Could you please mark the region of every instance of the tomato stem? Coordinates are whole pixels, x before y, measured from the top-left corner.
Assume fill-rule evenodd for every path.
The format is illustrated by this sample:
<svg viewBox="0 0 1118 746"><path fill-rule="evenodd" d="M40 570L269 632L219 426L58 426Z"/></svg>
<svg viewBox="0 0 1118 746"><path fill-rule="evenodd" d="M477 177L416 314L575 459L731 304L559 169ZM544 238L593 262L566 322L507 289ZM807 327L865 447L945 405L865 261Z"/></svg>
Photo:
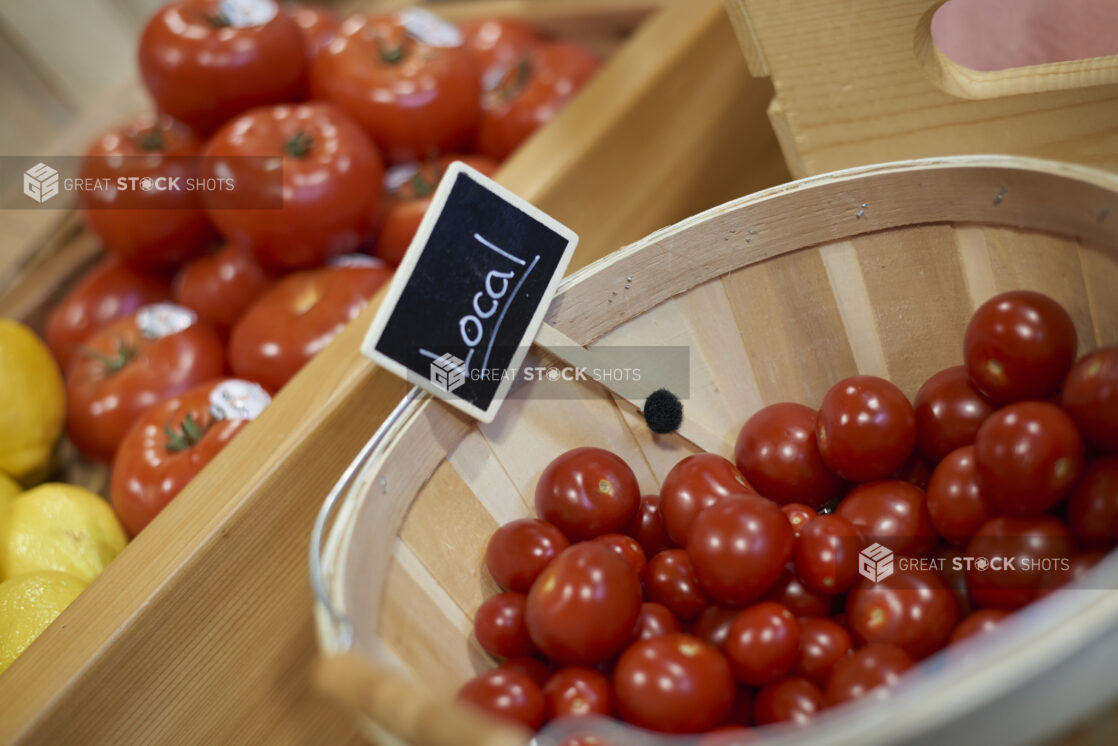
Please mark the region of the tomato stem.
<svg viewBox="0 0 1118 746"><path fill-rule="evenodd" d="M114 374L125 367L137 355L137 348L124 342L122 339L118 339L116 354L111 356L105 355L94 349L81 345L77 346L77 351L84 356L101 362L109 375Z"/></svg>
<svg viewBox="0 0 1118 746"><path fill-rule="evenodd" d="M505 101L509 101L519 96L527 86L530 81L532 73L532 66L529 54L525 54L518 62L511 75L506 75L500 86L500 96Z"/></svg>
<svg viewBox="0 0 1118 746"><path fill-rule="evenodd" d="M213 26L219 28L228 27L232 25L232 21L222 12L219 11L206 16L207 21Z"/></svg>
<svg viewBox="0 0 1118 746"><path fill-rule="evenodd" d="M162 151L164 147L164 137L162 131L154 126L138 135L134 140L140 149L146 152L155 152Z"/></svg>
<svg viewBox="0 0 1118 746"><path fill-rule="evenodd" d="M428 196L433 193L434 187L430 181L424 178L421 172L412 177L411 184L416 197L423 197Z"/></svg>
<svg viewBox="0 0 1118 746"><path fill-rule="evenodd" d="M168 438L165 446L168 451L174 453L185 451L197 444L202 439L209 428L208 424L204 427L195 420L192 412L187 414L179 430L174 429L170 426L165 426L165 432Z"/></svg>
<svg viewBox="0 0 1118 746"><path fill-rule="evenodd" d="M313 144L313 137L308 133L304 131L299 131L289 140L284 144L284 150L287 155L300 158L307 156Z"/></svg>

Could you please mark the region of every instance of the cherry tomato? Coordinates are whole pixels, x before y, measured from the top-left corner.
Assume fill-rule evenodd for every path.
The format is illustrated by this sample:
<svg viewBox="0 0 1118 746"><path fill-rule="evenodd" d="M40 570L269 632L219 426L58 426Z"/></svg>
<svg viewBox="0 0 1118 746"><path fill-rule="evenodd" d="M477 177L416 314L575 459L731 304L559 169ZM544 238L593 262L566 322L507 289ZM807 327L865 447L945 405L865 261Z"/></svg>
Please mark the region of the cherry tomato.
<svg viewBox="0 0 1118 746"><path fill-rule="evenodd" d="M817 617L799 619L800 627L800 658L794 673L811 681L821 687L825 686L836 663L847 656L853 648L853 642L846 628L830 619Z"/></svg>
<svg viewBox="0 0 1118 746"><path fill-rule="evenodd" d="M754 721L758 726L781 722L790 721L798 725L805 725L819 712L823 709L823 695L817 686L807 679L793 676L780 679L765 685L758 691L754 705Z"/></svg>
<svg viewBox="0 0 1118 746"><path fill-rule="evenodd" d="M839 505L836 513L850 521L861 534L867 543L879 543L898 554L915 557L926 555L937 543L937 537L927 507L925 494L919 488L904 481L893 480L861 485L849 493Z"/></svg>
<svg viewBox="0 0 1118 746"><path fill-rule="evenodd" d="M487 176L492 176L499 166L496 162L484 156L459 154L441 156L418 164L412 163L398 165L389 170L386 176L386 197L381 228L375 246L374 255L393 266L400 264L418 229L421 221L431 203L433 195L446 170L453 161L461 161Z"/></svg>
<svg viewBox="0 0 1118 746"><path fill-rule="evenodd" d="M528 596L526 619L532 639L543 653L553 660L567 664L592 664L606 660L619 651L629 640L638 617L642 600L639 580L628 563L607 547L593 542L583 542L567 548L548 564L534 582Z"/></svg>
<svg viewBox="0 0 1118 746"><path fill-rule="evenodd" d="M793 564L789 563L775 582L763 596L763 600L773 601L787 607L796 617L815 616L826 616L831 613L835 595L814 592L805 587L793 569Z"/></svg>
<svg viewBox="0 0 1118 746"><path fill-rule="evenodd" d="M293 101L301 94L307 67L300 30L294 21L271 0L255 0L229 3L225 0L177 0L166 5L149 20L142 33L139 46L139 61L142 78L160 110L202 133L209 133L226 121L252 107Z"/></svg>
<svg viewBox="0 0 1118 746"><path fill-rule="evenodd" d="M795 543L793 558L796 575L808 589L817 593L830 594L842 593L849 589L858 578L858 554L864 547L864 542L859 532L850 521L839 515L821 515L813 519L804 527Z"/></svg>
<svg viewBox="0 0 1118 746"><path fill-rule="evenodd" d="M322 6L299 4L288 4L283 7L284 12L293 20L298 28L303 41L308 67L315 57L335 37L340 23L331 11Z"/></svg>
<svg viewBox="0 0 1118 746"><path fill-rule="evenodd" d="M498 665L496 670L506 671L511 670L524 674L534 681L542 689L553 673L551 667L545 662L539 658L533 657L516 657L504 661Z"/></svg>
<svg viewBox="0 0 1118 746"><path fill-rule="evenodd" d="M776 581L790 558L795 538L790 524L781 509L771 501L755 495L742 495L724 498L714 505L701 511L692 523L687 551L700 589L715 601L729 605L742 605L756 600Z"/></svg>
<svg viewBox="0 0 1118 746"><path fill-rule="evenodd" d="M461 149L473 136L478 124L480 85L472 58L461 43L452 46L455 32L447 33L445 40L432 39L445 47L424 42L406 28L404 15L354 15L344 21L336 37L316 57L310 71L311 97L331 101L350 113L367 131L390 163L401 163Z"/></svg>
<svg viewBox="0 0 1118 746"><path fill-rule="evenodd" d="M107 258L92 268L49 314L45 329L45 340L64 372L68 369L76 349L86 338L114 320L131 314L141 306L171 299L165 282L130 268L114 258Z"/></svg>
<svg viewBox="0 0 1118 746"><path fill-rule="evenodd" d="M1010 613L1000 609L982 609L968 615L957 625L950 638L950 645L965 639L990 632Z"/></svg>
<svg viewBox="0 0 1118 746"><path fill-rule="evenodd" d="M729 712L734 700L735 687L727 661L717 649L696 637L685 634L673 634L636 642L622 654L613 673L613 687L617 711L625 721L650 730L673 733L696 733L708 730L722 722Z"/></svg>
<svg viewBox="0 0 1118 746"><path fill-rule="evenodd" d="M977 309L969 322L964 339L964 357L970 381L979 392L995 404L1004 404L1027 399L1043 399L1056 392L1074 362L1077 343L1076 329L1070 316L1056 301L1038 292L1020 290L1004 293L988 300Z"/></svg>
<svg viewBox="0 0 1118 746"><path fill-rule="evenodd" d="M1118 347L1110 347L1097 350L1083 357L1069 372L1062 389L1061 404L1077 425L1084 439L1094 447L1112 453L1118 452Z"/></svg>
<svg viewBox="0 0 1118 746"><path fill-rule="evenodd" d="M660 552L650 559L646 568L644 582L646 595L649 600L665 606L677 617L682 620L692 620L710 603L699 587L690 558L685 550L672 549Z"/></svg>
<svg viewBox="0 0 1118 746"><path fill-rule="evenodd" d="M564 106L597 71L601 64L595 56L578 45L566 42L548 42L532 48L515 62L503 68L503 74L491 75L481 99L481 118L477 141L478 152L501 161L514 151L538 128L553 119Z"/></svg>
<svg viewBox="0 0 1118 746"><path fill-rule="evenodd" d="M781 506L789 522L793 528L794 534L798 537L806 523L817 515L816 510L806 505L799 503L788 503Z"/></svg>
<svg viewBox="0 0 1118 746"><path fill-rule="evenodd" d="M694 622L693 627L693 634L699 637L717 648L721 649L724 643L730 627L740 610L728 607L711 604L704 608Z"/></svg>
<svg viewBox="0 0 1118 746"><path fill-rule="evenodd" d="M650 557L672 546L671 540L665 528L661 509L661 499L659 495L646 495L641 497L637 512L625 533L636 539L641 546L646 557Z"/></svg>
<svg viewBox="0 0 1118 746"><path fill-rule="evenodd" d="M835 663L824 694L824 704L829 707L862 698L871 692L878 698L886 698L887 689L896 683L904 673L915 665L913 658L896 646L872 642Z"/></svg>
<svg viewBox="0 0 1118 746"><path fill-rule="evenodd" d="M984 497L978 485L978 478L974 453L974 446L968 445L953 451L940 462L932 476L926 496L928 510L933 526L942 537L957 545L964 545L979 528L997 512L993 504Z"/></svg>
<svg viewBox="0 0 1118 746"><path fill-rule="evenodd" d="M571 544L558 528L542 520L527 518L510 522L498 528L489 541L485 556L486 565L494 579L502 588L519 593L527 593L535 580L551 560Z"/></svg>
<svg viewBox="0 0 1118 746"><path fill-rule="evenodd" d="M1072 556L1073 550L1072 540L1066 526L1058 519L1050 516L1022 517L1001 516L990 520L975 534L968 545L966 553L972 560L966 570L970 596L980 606L1012 610L1024 606L1037 598L1044 589L1043 581L1046 572Z"/></svg>
<svg viewBox="0 0 1118 746"><path fill-rule="evenodd" d="M204 199L210 217L228 240L251 248L263 266L287 269L319 266L328 258L353 251L372 236L382 203L384 170L380 154L353 119L337 107L325 102L255 108L223 126L205 146L205 175L215 177L232 177L237 189L229 192L206 192Z"/></svg>
<svg viewBox="0 0 1118 746"><path fill-rule="evenodd" d="M164 399L144 411L127 432L117 450L111 477L110 494L114 509L129 534L135 537L270 401L268 394L256 384L234 379L223 379L203 384Z"/></svg>
<svg viewBox="0 0 1118 746"><path fill-rule="evenodd" d="M581 717L597 715L608 716L612 714L612 699L609 680L599 672L586 667L573 666L563 668L555 672L543 687L543 693L545 700L545 720L551 720L562 717Z"/></svg>
<svg viewBox="0 0 1118 746"><path fill-rule="evenodd" d="M220 377L224 370L224 357L220 337L209 325L199 322L190 310L171 304L156 304L141 307L135 314L116 320L86 340L82 353L72 361L66 377L68 431L76 446L86 455L110 463L127 431L146 410L164 398L182 393L199 384Z"/></svg>
<svg viewBox="0 0 1118 746"><path fill-rule="evenodd" d="M633 632L632 642L680 632L681 628L679 621L669 609L661 604L650 602L643 602L641 607L637 622Z"/></svg>
<svg viewBox="0 0 1118 746"><path fill-rule="evenodd" d="M958 603L961 616L972 613L974 605L970 597L967 585L966 572L965 547L957 546L947 542L941 542L932 552L930 556L935 562L935 566L944 582L954 594Z"/></svg>
<svg viewBox="0 0 1118 746"><path fill-rule="evenodd" d="M630 524L639 506L640 492L636 478L630 467L619 457L610 451L593 447L583 447L570 450L553 460L542 472L535 490L535 503L537 514L557 527L571 540L579 541L603 534L620 532Z"/></svg>
<svg viewBox="0 0 1118 746"><path fill-rule="evenodd" d="M474 623L475 635L484 650L494 656L502 658L514 658L534 655L537 651L530 637L525 620L526 596L521 593L506 592L492 596L482 603L475 614Z"/></svg>
<svg viewBox="0 0 1118 746"><path fill-rule="evenodd" d="M903 466L912 452L916 437L915 413L902 391L889 381L871 376L852 376L834 385L825 396L817 420L817 441L824 464L833 472L846 479L863 482L886 479Z"/></svg>
<svg viewBox="0 0 1118 746"><path fill-rule="evenodd" d="M920 388L914 401L918 449L929 460L937 462L958 448L973 444L979 427L994 410L970 383L965 366L955 366L943 370L929 378Z"/></svg>
<svg viewBox="0 0 1118 746"><path fill-rule="evenodd" d="M945 645L960 616L957 599L936 571L925 569L899 570L875 583L864 578L848 595L846 606L847 625L858 643L883 643L897 645L917 661L937 651Z"/></svg>
<svg viewBox="0 0 1118 746"><path fill-rule="evenodd" d="M483 81L489 76L502 74L504 70L515 64L530 50L542 42L540 37L531 26L516 20L497 18L487 18L464 23L461 27L465 40L465 47L471 55Z"/></svg>
<svg viewBox="0 0 1118 746"><path fill-rule="evenodd" d="M377 291L392 276L389 269L377 267L337 266L295 273L283 278L258 298L235 325L230 336L229 357L231 367L238 376L259 382L272 391L277 391L309 360L326 346L357 315Z"/></svg>
<svg viewBox="0 0 1118 746"><path fill-rule="evenodd" d="M983 496L1001 512L1012 515L1034 515L1047 511L1070 493L1082 468L1084 458L1082 441L1072 420L1057 406L1042 402L1020 402L1001 409L987 420L979 431L975 446L975 463L979 488Z"/></svg>
<svg viewBox="0 0 1118 746"><path fill-rule="evenodd" d="M592 540L610 548L629 563L639 578L643 578L644 573L647 562L643 551L639 544L633 538L624 534L613 533L597 536Z"/></svg>
<svg viewBox="0 0 1118 746"><path fill-rule="evenodd" d="M273 284L273 277L261 267L253 254L248 248L235 244L228 244L216 252L199 258L182 268L176 276L173 289L176 302L195 311L199 317L226 334L253 302Z"/></svg>
<svg viewBox="0 0 1118 746"><path fill-rule="evenodd" d="M730 627L723 648L735 678L743 684L758 686L774 681L791 672L798 663L800 655L800 626L791 612L780 604L766 601L748 607L739 613Z"/></svg>
<svg viewBox="0 0 1118 746"><path fill-rule="evenodd" d="M816 440L817 411L797 403L778 403L763 408L750 417L739 433L735 447L735 461L744 476L760 494L780 504L802 503L814 508L820 508L838 495L843 482L824 465Z"/></svg>
<svg viewBox="0 0 1118 746"><path fill-rule="evenodd" d="M717 455L708 453L701 453L684 458L673 467L666 476L661 487L661 510L665 527L670 537L677 545L685 547L692 522L701 510L711 506L727 495L741 495L755 492L731 461Z"/></svg>
<svg viewBox="0 0 1118 746"><path fill-rule="evenodd" d="M1118 543L1118 455L1096 460L1090 464L1077 484L1068 504L1068 521L1072 532L1081 548L1091 550L1108 551Z"/></svg>
<svg viewBox="0 0 1118 746"><path fill-rule="evenodd" d="M534 731L543 724L545 713L545 700L539 685L524 673L510 669L495 669L482 673L466 682L459 690L456 701L506 721L525 726Z"/></svg>
<svg viewBox="0 0 1118 746"><path fill-rule="evenodd" d="M201 143L187 128L166 116L142 115L103 135L88 149L81 165L81 178L110 184L111 188L80 191L77 202L87 226L101 241L107 250L134 266L158 269L170 268L199 255L216 233L203 210L199 193L186 188L187 183L201 175Z"/></svg>

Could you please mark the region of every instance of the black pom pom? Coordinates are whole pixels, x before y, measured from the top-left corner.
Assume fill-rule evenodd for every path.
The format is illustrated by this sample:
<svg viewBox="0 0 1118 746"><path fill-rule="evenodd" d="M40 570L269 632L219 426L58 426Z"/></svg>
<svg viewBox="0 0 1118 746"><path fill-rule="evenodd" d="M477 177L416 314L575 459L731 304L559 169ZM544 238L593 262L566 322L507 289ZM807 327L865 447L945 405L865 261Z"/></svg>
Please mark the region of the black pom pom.
<svg viewBox="0 0 1118 746"><path fill-rule="evenodd" d="M644 405L643 413L648 426L654 433L665 434L675 432L681 426L683 414L683 406L679 398L671 392L665 389L658 389L650 394Z"/></svg>

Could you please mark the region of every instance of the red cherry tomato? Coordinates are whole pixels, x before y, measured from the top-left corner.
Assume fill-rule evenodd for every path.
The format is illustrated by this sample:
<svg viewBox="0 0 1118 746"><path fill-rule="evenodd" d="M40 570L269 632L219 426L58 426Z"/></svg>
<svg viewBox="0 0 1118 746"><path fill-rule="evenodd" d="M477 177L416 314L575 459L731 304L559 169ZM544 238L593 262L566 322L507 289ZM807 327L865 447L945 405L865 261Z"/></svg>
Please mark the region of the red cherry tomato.
<svg viewBox="0 0 1118 746"><path fill-rule="evenodd" d="M811 681L821 687L825 686L836 663L846 657L853 648L853 642L846 628L830 619L817 617L800 618L800 658L794 673Z"/></svg>
<svg viewBox="0 0 1118 746"><path fill-rule="evenodd" d="M501 161L512 153L538 128L553 119L564 106L597 71L601 64L595 56L578 45L566 42L550 42L537 46L503 69L503 74L492 75L481 99L481 118L477 141L478 152Z"/></svg>
<svg viewBox="0 0 1118 746"><path fill-rule="evenodd" d="M197 256L216 235L203 209L199 193L185 186L201 175L201 144L187 128L166 116L142 115L103 135L88 149L82 163L80 178L109 184L111 188L80 191L78 204L86 224L110 252L136 267L168 269ZM157 188L143 188L146 183Z"/></svg>
<svg viewBox="0 0 1118 746"><path fill-rule="evenodd" d="M161 110L202 133L209 133L231 118L252 107L293 101L301 94L307 67L300 30L294 21L271 0L231 3L220 0L177 0L166 5L149 20L142 33L139 46L139 62L142 79ZM229 16L222 12L231 7L238 12Z"/></svg>
<svg viewBox="0 0 1118 746"><path fill-rule="evenodd" d="M928 511L933 525L938 533L950 542L962 546L988 520L996 514L995 506L984 497L979 487L973 446L967 445L953 451L940 462L932 476L926 496Z"/></svg>
<svg viewBox="0 0 1118 746"><path fill-rule="evenodd" d="M740 610L712 604L704 608L693 624L693 634L699 637L717 648L721 649L724 643L730 627Z"/></svg>
<svg viewBox="0 0 1118 746"><path fill-rule="evenodd" d="M943 370L929 378L921 387L914 400L918 449L929 460L937 462L958 448L973 444L979 427L994 410L970 383L965 366L955 366Z"/></svg>
<svg viewBox="0 0 1118 746"><path fill-rule="evenodd" d="M661 499L659 495L646 495L641 497L637 512L625 533L636 539L641 546L646 558L654 555L667 548L671 548L672 544L665 528L661 508Z"/></svg>
<svg viewBox="0 0 1118 746"><path fill-rule="evenodd" d="M1000 609L982 609L968 615L959 623L951 634L950 643L954 644L965 639L990 632L1010 613Z"/></svg>
<svg viewBox="0 0 1118 746"><path fill-rule="evenodd" d="M779 604L765 601L748 607L741 612L730 626L723 648L735 678L743 684L756 686L763 685L776 680L791 672L798 663L800 655L800 626L790 611Z"/></svg>
<svg viewBox="0 0 1118 746"><path fill-rule="evenodd" d="M526 675L542 688L553 673L551 667L540 658L530 657L516 657L504 661L498 665L496 670L508 671L512 670Z"/></svg>
<svg viewBox="0 0 1118 746"><path fill-rule="evenodd" d="M741 495L755 492L731 461L717 455L708 453L700 453L685 458L676 464L665 477L661 489L661 510L665 527L671 539L679 546L686 546L688 534L692 523L701 510L711 506L727 495Z"/></svg>
<svg viewBox="0 0 1118 746"><path fill-rule="evenodd" d="M486 565L494 579L502 588L520 593L527 593L538 576L551 560L571 544L558 528L542 520L526 518L510 522L498 528L490 539L485 556Z"/></svg>
<svg viewBox="0 0 1118 746"><path fill-rule="evenodd" d="M233 379L224 379L206 383L160 401L143 412L128 431L117 450L111 477L110 492L113 507L129 534L135 536L270 402L270 396L256 384Z"/></svg>
<svg viewBox="0 0 1118 746"><path fill-rule="evenodd" d="M725 719L734 701L735 687L727 661L719 651L702 640L687 634L672 634L636 642L622 654L613 673L613 686L617 711L625 721L650 730L673 733L699 733L715 727Z"/></svg>
<svg viewBox="0 0 1118 746"><path fill-rule="evenodd" d="M454 154L430 159L421 164L402 164L389 169L386 178L386 196L383 219L374 252L376 256L394 267L400 264L418 229L421 221L431 203L433 195L447 168L453 161L461 161L487 176L493 176L499 165L490 158L476 155Z"/></svg>
<svg viewBox="0 0 1118 746"><path fill-rule="evenodd" d="M871 643L840 660L834 666L824 694L824 703L828 707L859 699L873 692L873 696L884 696L884 690L897 682L905 672L915 665L913 659L899 647L878 643Z"/></svg>
<svg viewBox="0 0 1118 746"><path fill-rule="evenodd" d="M215 253L200 257L181 269L174 281L174 297L176 302L195 311L202 320L208 322L220 331L227 333L253 302L273 284L273 277L261 267L253 254L248 248L235 244L228 244Z"/></svg>
<svg viewBox="0 0 1118 746"><path fill-rule="evenodd" d="M661 604L650 602L642 603L632 638L632 642L680 632L681 628L679 621L669 609Z"/></svg>
<svg viewBox="0 0 1118 746"><path fill-rule="evenodd" d="M915 557L926 555L937 543L937 538L927 507L925 495L919 488L904 481L893 480L861 485L849 493L838 506L836 513L850 521L859 531L867 543L879 543L898 554Z"/></svg>
<svg viewBox="0 0 1118 746"><path fill-rule="evenodd" d="M1077 484L1068 504L1068 522L1078 544L1086 550L1108 551L1118 543L1118 455L1096 460L1088 467Z"/></svg>
<svg viewBox="0 0 1118 746"><path fill-rule="evenodd" d="M755 495L729 496L699 513L691 526L687 550L700 588L709 597L720 603L739 606L756 600L776 581L791 555L795 539L793 531L785 515L774 502Z"/></svg>
<svg viewBox="0 0 1118 746"><path fill-rule="evenodd" d="M1034 601L1044 589L1045 573L1073 555L1073 547L1071 537L1066 527L1059 519L1049 516L1027 517L1023 518L1003 516L991 519L975 534L968 545L966 553L973 560L966 569L969 595L980 606L1013 610Z"/></svg>
<svg viewBox="0 0 1118 746"><path fill-rule="evenodd" d="M1076 329L1070 316L1057 302L1042 294L1031 291L1012 291L993 297L978 308L968 324L964 341L964 357L970 381L979 392L997 405L1028 399L1043 399L1056 392L1074 362L1077 343Z"/></svg>
<svg viewBox="0 0 1118 746"><path fill-rule="evenodd" d="M597 715L608 716L612 714L612 699L609 680L602 674L590 668L575 666L563 668L555 672L543 687L545 702L545 720L551 720L562 717L583 717Z"/></svg>
<svg viewBox="0 0 1118 746"><path fill-rule="evenodd" d="M624 534L613 533L597 536L592 540L610 548L629 563L639 578L643 578L647 560L641 547L633 538Z"/></svg>
<svg viewBox="0 0 1118 746"><path fill-rule="evenodd" d="M371 237L382 205L384 169L379 153L354 120L338 108L325 102L254 108L222 127L207 144L205 152L205 174L212 177L229 176L237 188L229 192L207 192L204 197L209 216L228 240L251 248L263 266L289 269L319 266L328 258L353 251Z"/></svg>
<svg viewBox="0 0 1118 746"><path fill-rule="evenodd" d="M793 529L795 536L799 536L803 528L812 518L816 517L817 513L814 509L809 506L799 503L788 503L781 506L781 507Z"/></svg>
<svg viewBox="0 0 1118 746"><path fill-rule="evenodd" d="M496 18L487 18L464 23L461 27L465 40L465 47L471 55L483 82L489 76L501 74L507 68L517 63L524 55L541 42L539 35L531 26L516 20Z"/></svg>
<svg viewBox="0 0 1118 746"><path fill-rule="evenodd" d="M665 606L677 617L682 620L693 620L710 602L699 588L691 561L686 551L680 549L664 550L650 559L646 568L644 580L646 597L650 600Z"/></svg>
<svg viewBox="0 0 1118 746"><path fill-rule="evenodd" d="M763 600L773 601L787 607L796 617L815 616L829 616L832 610L833 602L836 597L830 594L817 593L806 588L793 570L793 564L789 563L776 581L763 596Z"/></svg>
<svg viewBox="0 0 1118 746"><path fill-rule="evenodd" d="M357 315L377 291L392 276L389 269L377 267L337 266L295 273L277 282L248 309L233 328L229 344L229 360L234 373L241 377L259 382L273 392L277 391L308 361L328 344Z"/></svg>
<svg viewBox="0 0 1118 746"><path fill-rule="evenodd" d="M630 524L639 506L640 492L636 478L631 469L621 458L609 451L593 447L583 447L570 450L553 460L542 472L535 490L535 503L537 514L557 527L574 542L588 539L602 534L620 532Z"/></svg>
<svg viewBox="0 0 1118 746"><path fill-rule="evenodd" d="M511 658L535 655L537 651L530 637L525 620L526 596L521 593L506 592L494 595L481 604L475 615L474 623L475 635L484 650L492 655L502 658Z"/></svg>
<svg viewBox="0 0 1118 746"><path fill-rule="evenodd" d="M86 338L116 319L130 315L141 306L171 299L166 283L161 280L130 268L114 258L108 258L92 268L49 314L45 329L45 340L64 372L68 369L76 349Z"/></svg>
<svg viewBox="0 0 1118 746"><path fill-rule="evenodd" d="M1042 402L1020 402L1001 409L989 418L979 431L975 446L975 463L979 488L983 496L1001 512L1012 515L1033 515L1045 512L1069 494L1082 468L1084 458L1082 441L1072 420L1057 406Z"/></svg>
<svg viewBox="0 0 1118 746"><path fill-rule="evenodd" d="M429 155L457 151L469 142L478 126L480 86L472 58L463 46L436 46L422 41L406 29L403 15L354 15L344 21L335 39L316 56L310 72L311 97L333 102L350 113L370 135L390 163L400 163L425 158Z"/></svg>
<svg viewBox="0 0 1118 746"><path fill-rule="evenodd" d="M315 57L335 37L340 23L331 11L322 6L299 4L290 4L283 7L284 12L292 18L298 28L303 41L308 67Z"/></svg>
<svg viewBox="0 0 1118 746"><path fill-rule="evenodd" d="M966 576L965 546L961 547L942 541L932 552L930 556L936 563L936 568L944 582L954 594L959 605L960 615L969 614L973 609L974 605L969 595Z"/></svg>
<svg viewBox="0 0 1118 746"><path fill-rule="evenodd" d="M1083 357L1070 371L1064 383L1061 399L1062 406L1075 422L1085 440L1094 447L1112 453L1118 452L1118 346L1097 350Z"/></svg>
<svg viewBox="0 0 1118 746"><path fill-rule="evenodd" d="M142 307L134 314L114 321L86 340L82 354L74 358L66 377L68 431L77 448L90 457L110 462L127 431L146 410L164 398L182 393L199 384L220 377L224 370L224 357L220 337L209 325L199 322L190 310L171 304L157 304Z"/></svg>
<svg viewBox="0 0 1118 746"><path fill-rule="evenodd" d="M456 698L458 702L477 709L495 717L536 730L543 724L545 712L545 700L539 685L524 673L509 669L494 669L483 673L468 681L460 689Z"/></svg>
<svg viewBox="0 0 1118 746"><path fill-rule="evenodd" d="M960 616L957 599L935 570L898 570L876 583L865 579L848 594L846 606L847 625L858 643L883 643L897 645L917 661L937 651L945 645Z"/></svg>
<svg viewBox="0 0 1118 746"><path fill-rule="evenodd" d="M800 725L805 725L819 712L823 709L823 695L817 686L807 679L793 676L780 679L765 685L758 691L754 705L754 721L758 726L787 721Z"/></svg>
<svg viewBox="0 0 1118 746"><path fill-rule="evenodd" d="M796 541L793 556L796 575L807 588L815 593L828 594L844 593L858 580L858 554L864 547L864 542L857 528L846 518L834 514L817 516L806 525Z"/></svg>
<svg viewBox="0 0 1118 746"><path fill-rule="evenodd" d="M814 508L820 508L838 495L843 482L824 465L816 440L817 411L797 403L777 403L759 410L742 427L735 444L735 461L744 476L760 494L780 504L802 503Z"/></svg>
<svg viewBox="0 0 1118 746"><path fill-rule="evenodd" d="M553 660L568 664L593 664L606 660L619 651L629 640L638 617L642 600L639 580L629 565L608 547L592 542L584 542L570 546L548 564L534 582L528 596L526 619L532 639L543 653Z"/></svg>
<svg viewBox="0 0 1118 746"><path fill-rule="evenodd" d="M871 376L852 376L834 385L825 396L817 420L817 441L824 464L841 477L858 482L886 479L903 466L912 452L916 437L915 415L912 406L901 390L887 380Z"/></svg>

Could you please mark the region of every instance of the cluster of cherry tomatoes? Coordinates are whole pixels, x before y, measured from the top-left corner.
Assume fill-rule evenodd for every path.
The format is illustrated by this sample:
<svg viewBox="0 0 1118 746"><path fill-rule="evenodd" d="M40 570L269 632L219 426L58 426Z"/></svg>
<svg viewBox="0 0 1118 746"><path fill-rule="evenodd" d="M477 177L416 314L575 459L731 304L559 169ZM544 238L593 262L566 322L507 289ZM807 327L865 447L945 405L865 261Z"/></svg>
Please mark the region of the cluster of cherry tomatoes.
<svg viewBox="0 0 1118 746"><path fill-rule="evenodd" d="M216 426L205 397L234 396L212 388L229 373L262 389L250 395L243 385L236 397L260 401L275 393L349 322L388 279L405 252L448 164L457 158L488 174L532 132L553 117L598 67L598 59L574 44L544 39L516 20L485 19L459 28L418 7L384 15L355 15L340 22L324 9L259 0L177 0L161 8L147 23L139 43L140 72L158 113L140 116L98 138L83 159L79 204L84 220L106 249L107 258L87 273L50 313L44 335L67 377L70 438L84 455L114 464L111 499L133 535L231 438L234 430Z"/></svg>
<svg viewBox="0 0 1118 746"><path fill-rule="evenodd" d="M854 375L829 389L818 411L794 402L769 405L751 416L739 432L733 461L707 452L688 456L665 476L659 494L641 496L634 473L619 456L597 447L577 448L556 458L542 473L534 496L538 518L514 521L499 528L489 542L484 561L502 592L485 600L475 615L475 635L482 648L503 662L462 685L458 700L535 730L556 718L604 715L656 732L709 733L710 743L732 743L755 727L781 722L807 723L824 709L885 690L913 666L951 643L988 632L1010 613L1079 577L1118 543L1118 346L1096 350L1076 362L1077 338L1072 318L1059 304L1039 292L1015 291L992 298L976 311L965 332L963 365L936 373L920 388L913 405L900 389L882 378ZM565 746L609 743L599 734L564 740Z"/></svg>

